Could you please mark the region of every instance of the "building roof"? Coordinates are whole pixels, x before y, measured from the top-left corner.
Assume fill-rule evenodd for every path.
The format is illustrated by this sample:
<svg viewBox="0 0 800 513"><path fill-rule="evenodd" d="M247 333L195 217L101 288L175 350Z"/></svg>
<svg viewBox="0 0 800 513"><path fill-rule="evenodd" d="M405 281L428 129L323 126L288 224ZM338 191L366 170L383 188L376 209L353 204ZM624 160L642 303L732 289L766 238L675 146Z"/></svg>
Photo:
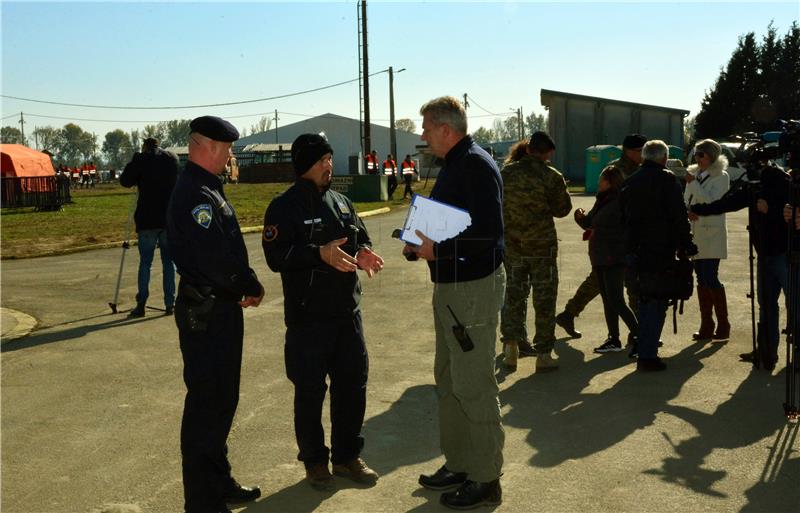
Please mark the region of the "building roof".
<svg viewBox="0 0 800 513"><path fill-rule="evenodd" d="M582 95L552 90L541 89L540 97L542 106L550 107L550 98L563 98L605 103L626 106L680 113L686 116L691 112L687 110L660 106L637 103L612 99Z"/></svg>

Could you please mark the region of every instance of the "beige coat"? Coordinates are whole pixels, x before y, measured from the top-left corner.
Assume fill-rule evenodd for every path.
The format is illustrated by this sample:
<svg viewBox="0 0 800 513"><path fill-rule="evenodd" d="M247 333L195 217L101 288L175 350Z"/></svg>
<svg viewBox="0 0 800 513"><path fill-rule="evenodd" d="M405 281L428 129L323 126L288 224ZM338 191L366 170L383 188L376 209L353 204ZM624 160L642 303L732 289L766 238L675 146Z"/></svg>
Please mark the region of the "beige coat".
<svg viewBox="0 0 800 513"><path fill-rule="evenodd" d="M720 215L702 216L697 220L691 223L694 242L699 250L694 259L727 259L727 231L725 214ZM730 179L726 171L728 164L727 159L722 155L707 169L708 175L701 183L696 179L687 185L684 194L684 198L687 208L694 204L711 203L721 198L730 188ZM687 172L697 177L701 172L698 166L695 164L688 167Z"/></svg>

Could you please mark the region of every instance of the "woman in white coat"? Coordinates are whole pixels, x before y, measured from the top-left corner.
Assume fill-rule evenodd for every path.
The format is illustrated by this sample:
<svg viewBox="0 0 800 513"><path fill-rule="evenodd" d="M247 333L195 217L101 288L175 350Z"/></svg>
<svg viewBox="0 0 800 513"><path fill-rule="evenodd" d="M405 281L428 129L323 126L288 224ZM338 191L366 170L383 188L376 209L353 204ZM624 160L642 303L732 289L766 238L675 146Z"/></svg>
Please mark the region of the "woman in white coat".
<svg viewBox="0 0 800 513"><path fill-rule="evenodd" d="M718 276L720 260L727 258L727 232L725 214L699 217L691 212L689 218L692 224L693 240L699 251L693 259L697 281L697 294L700 308L701 322L699 330L692 337L696 340L727 340L730 335L725 289ZM705 139L695 145L694 157L696 164L689 166L685 179L687 183L684 196L687 207L701 203L710 203L719 199L730 189L730 179L726 171L728 164L727 158L721 154L721 145L710 139ZM712 309L716 316L716 332Z"/></svg>

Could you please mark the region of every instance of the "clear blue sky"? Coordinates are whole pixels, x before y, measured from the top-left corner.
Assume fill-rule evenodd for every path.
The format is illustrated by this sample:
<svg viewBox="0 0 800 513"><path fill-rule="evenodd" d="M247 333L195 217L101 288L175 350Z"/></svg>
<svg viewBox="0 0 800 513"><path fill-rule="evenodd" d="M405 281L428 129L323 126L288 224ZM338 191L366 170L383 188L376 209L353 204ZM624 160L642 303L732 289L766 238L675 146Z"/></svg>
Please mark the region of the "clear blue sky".
<svg viewBox="0 0 800 513"><path fill-rule="evenodd" d="M419 123L418 106L437 95L468 93L476 103L469 109L470 129L491 125L494 117L485 115L522 107L524 113L545 113L538 97L542 88L691 110L693 116L735 47L739 36L754 30L760 40L772 19L780 37L800 15L798 1L766 2L437 2L386 2L368 1L370 71L406 68L394 77L396 118L410 117ZM2 94L50 101L113 106L176 106L229 102L287 94L358 78L356 2L144 3L2 2ZM205 109L161 110L122 110L67 107L2 99L2 125L18 126L19 111L26 112L26 133L43 124L60 127L72 120L101 139L108 130L141 128L148 122L213 114L229 118L240 128L249 127L263 114L279 110L279 126L328 112L358 119L358 85L353 83L327 90L280 100ZM370 78L372 121L388 126L388 77L385 73Z"/></svg>

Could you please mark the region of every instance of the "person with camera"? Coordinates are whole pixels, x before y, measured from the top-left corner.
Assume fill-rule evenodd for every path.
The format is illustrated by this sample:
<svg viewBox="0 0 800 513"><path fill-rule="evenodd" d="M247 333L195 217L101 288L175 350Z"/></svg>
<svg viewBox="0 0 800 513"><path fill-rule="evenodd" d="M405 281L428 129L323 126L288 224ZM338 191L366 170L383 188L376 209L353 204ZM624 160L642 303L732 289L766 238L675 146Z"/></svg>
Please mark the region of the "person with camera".
<svg viewBox="0 0 800 513"><path fill-rule="evenodd" d="M623 349L619 335L619 318L621 317L629 330L628 341L629 345L635 343L639 330L637 318L625 302L624 296L625 250L622 217L619 200L619 194L625 179L622 171L610 165L602 171L598 184L598 191L595 204L587 214L583 209L577 209L574 215L575 221L588 232L589 254L592 270L600 289L608 335L604 343L594 349L595 353L619 352Z"/></svg>
<svg viewBox="0 0 800 513"><path fill-rule="evenodd" d="M725 289L718 276L720 260L727 258L727 231L725 214L701 217L690 212L689 217L691 223L694 243L698 246L698 254L692 258L697 279L697 295L699 303L701 322L698 331L692 335L694 340L705 341L713 340L717 341L726 340L730 337L730 324L728 318L727 302ZM695 143L694 152L695 164L689 166L685 178L687 185L683 195L688 209L697 204L711 203L721 198L730 189L730 180L726 170L728 166L727 158L721 154L721 146L710 138ZM715 332L714 312L717 319Z"/></svg>
<svg viewBox="0 0 800 513"><path fill-rule="evenodd" d="M145 138L140 153L134 154L132 160L126 165L120 178L120 184L124 187L138 187L137 204L134 217L138 239L138 247L140 258L138 272L138 291L136 295L136 307L127 315L132 318L140 318L145 316L145 309L148 298L151 269L156 247L159 247L162 266L162 282L166 315L172 315L175 296L175 270L167 238L166 221L168 204L178 176L179 166L177 155L159 148L159 141L154 138Z"/></svg>
<svg viewBox="0 0 800 513"><path fill-rule="evenodd" d="M642 146L643 164L624 184L620 197L625 237L626 262L635 276L640 276L646 273L657 276L668 270L677 257L682 258L695 255L698 250L693 243L686 210L683 200L681 188L673 173L665 167L668 156L668 147L662 140L650 140ZM658 297L649 290L634 290L638 297L639 335L636 349L638 353L637 371L664 371L667 365L658 357L658 344L665 318L668 300Z"/></svg>
<svg viewBox="0 0 800 513"><path fill-rule="evenodd" d="M766 343L765 354L766 361L761 362L763 368L769 371L774 370L778 355L778 345L780 336L779 319L779 298L781 290L786 294L788 283L787 240L787 230L783 211L790 198L791 179L788 173L774 165L767 164L760 169L760 180L756 183L742 183L718 200L707 204L693 204L690 211L699 216L717 215L749 207L755 209L750 224L750 233L757 256L757 298L759 306L759 331L758 336L761 343ZM758 356L755 352L740 353L740 360L747 362L755 362Z"/></svg>
<svg viewBox="0 0 800 513"><path fill-rule="evenodd" d="M272 271L280 273L284 294L284 317L286 328L284 351L287 376L294 386L294 428L299 451L297 458L304 463L308 485L319 490L330 490L333 484L329 461L334 474L364 484L373 485L379 477L360 457L364 442L361 432L364 418L369 364L360 308L361 286L356 271L362 268L370 278L383 268L383 259L371 250L371 241L365 227L348 198L330 188L333 169L333 149L323 134L306 133L296 137L291 148L292 162L296 177L295 183L270 203L265 213L262 246L268 265ZM327 448L321 417L329 379L330 385L331 448Z"/></svg>

